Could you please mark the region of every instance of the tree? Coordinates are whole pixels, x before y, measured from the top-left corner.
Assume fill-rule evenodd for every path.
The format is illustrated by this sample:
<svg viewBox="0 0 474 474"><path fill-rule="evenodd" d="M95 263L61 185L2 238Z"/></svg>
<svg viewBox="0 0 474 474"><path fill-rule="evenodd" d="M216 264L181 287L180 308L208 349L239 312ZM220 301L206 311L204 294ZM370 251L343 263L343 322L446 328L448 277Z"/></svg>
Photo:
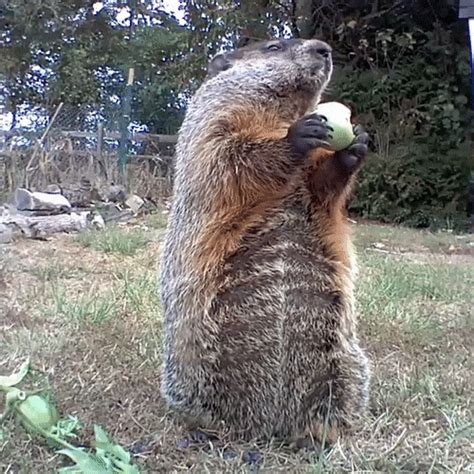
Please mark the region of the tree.
<svg viewBox="0 0 474 474"><path fill-rule="evenodd" d="M469 161L472 136L472 112L468 107L470 70L465 23L457 20L456 0L216 0L181 0L185 21L182 25L155 0L129 0L129 17L124 23L117 20L124 3L115 1L43 0L32 2L12 0L2 6L0 46L0 79L4 103L14 114L21 106L53 108L60 100L78 107L90 105L107 116L119 110L128 67L135 66L136 75L132 112L132 120L155 132L173 133L179 128L188 99L204 79L208 60L219 51L241 46L255 40L278 36L325 39L333 46L335 69L332 87L323 100L340 100L350 104L373 137L373 150L376 156L362 171L359 188L351 209L368 217L425 226L437 219L457 219L463 215L470 167Z"/></svg>

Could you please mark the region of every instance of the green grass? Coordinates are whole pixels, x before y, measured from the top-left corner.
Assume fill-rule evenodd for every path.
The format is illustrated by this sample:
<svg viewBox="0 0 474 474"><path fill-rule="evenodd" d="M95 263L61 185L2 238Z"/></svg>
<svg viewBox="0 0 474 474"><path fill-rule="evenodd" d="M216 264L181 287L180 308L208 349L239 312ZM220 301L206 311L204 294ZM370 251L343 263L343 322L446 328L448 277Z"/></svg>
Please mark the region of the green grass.
<svg viewBox="0 0 474 474"><path fill-rule="evenodd" d="M158 245L165 223L162 215L145 217L141 228L114 227L49 242L28 242L29 248L16 252L14 246L0 265L6 294L0 299L0 374L17 365L19 358L29 354L38 370L48 375L53 395L61 411L77 415L86 427L81 442L90 443L88 432L94 423L100 424L125 447L139 446L139 453L134 459L145 472L248 472L254 469L243 462L245 452L257 446L247 443L232 443L236 458L224 459L221 445L215 444L203 448L177 449L176 444L183 434L174 422L158 393L161 340L160 304L157 288ZM261 472L302 472L325 473L360 472L408 472L459 473L472 471L474 455L472 412L472 366L474 261L470 236L459 237L447 232L433 234L411 230L363 224L354 227L361 273L356 281L356 299L359 316L360 337L373 362L370 407L366 421L353 438L328 453L295 452L281 445L270 443L258 446L262 456ZM0 472L48 473L57 471L59 461L48 448L29 438L21 429L7 425L7 434L0 443ZM98 252L131 256L135 258L104 258ZM451 245L459 246L460 255L449 255ZM383 242L383 253L373 246Z"/></svg>
<svg viewBox="0 0 474 474"><path fill-rule="evenodd" d="M142 273L138 275L129 269L118 272L114 275L119 285L119 290L123 297L125 310L129 310L135 314L143 317L148 316L152 317L158 315L160 308L160 304L158 296L157 280L156 275L149 273Z"/></svg>
<svg viewBox="0 0 474 474"><path fill-rule="evenodd" d="M396 256L366 252L359 257L363 270L357 284L357 300L361 316L367 323L370 330L383 333L382 328L389 326L392 330L402 332L407 340L416 343L411 339L416 339L419 344L425 341L433 342L442 335L445 327L450 325L449 319L457 313L457 326L463 324L470 325L469 311L474 283L474 273L470 264L417 263Z"/></svg>
<svg viewBox="0 0 474 474"><path fill-rule="evenodd" d="M419 251L444 252L448 251L451 246L462 246L466 249L473 248L474 240L474 236L469 234L459 235L446 231L432 232L424 230L418 231L409 228L377 225L357 224L354 241L361 248L367 248L376 243L381 243L393 248L400 248L406 251L409 250Z"/></svg>
<svg viewBox="0 0 474 474"><path fill-rule="evenodd" d="M29 273L35 276L40 280L44 282L53 282L60 279L70 279L79 277L81 274L81 270L77 268L71 268L64 264L58 261L53 261L45 265L40 265L34 266L28 269Z"/></svg>
<svg viewBox="0 0 474 474"><path fill-rule="evenodd" d="M95 324L101 324L115 317L118 311L117 309L116 296L112 291L102 295L91 293L75 297L70 297L64 287L56 287L53 296L53 305L45 309L46 313L51 314L72 322L77 323L85 322Z"/></svg>
<svg viewBox="0 0 474 474"><path fill-rule="evenodd" d="M166 228L167 224L167 216L162 212L156 212L147 216L144 223L147 226L157 230L162 230Z"/></svg>
<svg viewBox="0 0 474 474"><path fill-rule="evenodd" d="M89 230L78 234L76 238L78 242L86 248L90 248L108 253L113 253L128 256L134 256L139 250L143 250L150 241L150 237L145 231L138 229L133 229L128 231L117 226L111 226L101 230Z"/></svg>

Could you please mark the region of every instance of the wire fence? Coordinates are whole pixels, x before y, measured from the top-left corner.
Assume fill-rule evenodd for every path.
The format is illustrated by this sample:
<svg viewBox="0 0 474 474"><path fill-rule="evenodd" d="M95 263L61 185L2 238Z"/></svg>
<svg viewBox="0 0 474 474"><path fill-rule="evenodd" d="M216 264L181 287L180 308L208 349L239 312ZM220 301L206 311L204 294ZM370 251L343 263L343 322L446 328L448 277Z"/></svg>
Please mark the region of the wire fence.
<svg viewBox="0 0 474 474"><path fill-rule="evenodd" d="M171 190L172 164L176 136L147 133L136 124L129 124L125 138L119 125L123 119L119 111L110 111L106 113L89 107L77 108L60 104L50 115L40 108L29 111L16 117L15 124L7 131L0 131L0 194L6 196L19 187L26 187L33 190L40 190L51 184L70 183L85 178L98 184L109 183L124 183L130 190L154 199L167 196ZM126 146L127 165L123 173L118 166L120 146Z"/></svg>

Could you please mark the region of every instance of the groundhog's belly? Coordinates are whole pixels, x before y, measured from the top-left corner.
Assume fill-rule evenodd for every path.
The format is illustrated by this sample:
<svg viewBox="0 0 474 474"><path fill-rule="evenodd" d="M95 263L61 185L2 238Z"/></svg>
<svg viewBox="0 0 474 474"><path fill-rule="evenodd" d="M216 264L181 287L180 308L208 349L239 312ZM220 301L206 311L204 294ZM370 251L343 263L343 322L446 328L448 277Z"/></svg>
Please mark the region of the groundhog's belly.
<svg viewBox="0 0 474 474"><path fill-rule="evenodd" d="M220 337L224 351L223 357L240 364L249 360L257 366L264 364L272 372L279 369L283 354L288 354L288 340L293 337L288 334L300 328L306 332L301 337L312 339L327 340L341 316L344 291L338 285L334 264L325 256L312 227L305 216L297 213L288 213L268 222L265 227L243 238L241 249L228 260L225 266L225 275L213 305L222 324Z"/></svg>

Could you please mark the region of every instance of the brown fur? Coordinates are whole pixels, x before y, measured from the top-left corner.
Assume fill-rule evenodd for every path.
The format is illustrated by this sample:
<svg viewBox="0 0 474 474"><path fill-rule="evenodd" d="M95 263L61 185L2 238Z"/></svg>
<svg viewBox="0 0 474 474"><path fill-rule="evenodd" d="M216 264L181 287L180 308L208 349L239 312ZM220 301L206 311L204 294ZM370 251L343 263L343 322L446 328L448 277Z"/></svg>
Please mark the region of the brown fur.
<svg viewBox="0 0 474 474"><path fill-rule="evenodd" d="M226 427L232 434L246 438L281 436L291 439L307 436L332 441L353 427L367 403L368 370L366 357L358 345L353 300L354 259L344 209L354 175L336 161L334 153L317 149L304 159L296 159L287 136L289 127L316 104L331 72L324 71L318 55L323 43L299 40L282 43L282 53L266 53L266 44L240 50L221 59L191 103L178 141L175 195L163 256L161 276L164 317L164 353L162 393L175 411L203 428Z"/></svg>

